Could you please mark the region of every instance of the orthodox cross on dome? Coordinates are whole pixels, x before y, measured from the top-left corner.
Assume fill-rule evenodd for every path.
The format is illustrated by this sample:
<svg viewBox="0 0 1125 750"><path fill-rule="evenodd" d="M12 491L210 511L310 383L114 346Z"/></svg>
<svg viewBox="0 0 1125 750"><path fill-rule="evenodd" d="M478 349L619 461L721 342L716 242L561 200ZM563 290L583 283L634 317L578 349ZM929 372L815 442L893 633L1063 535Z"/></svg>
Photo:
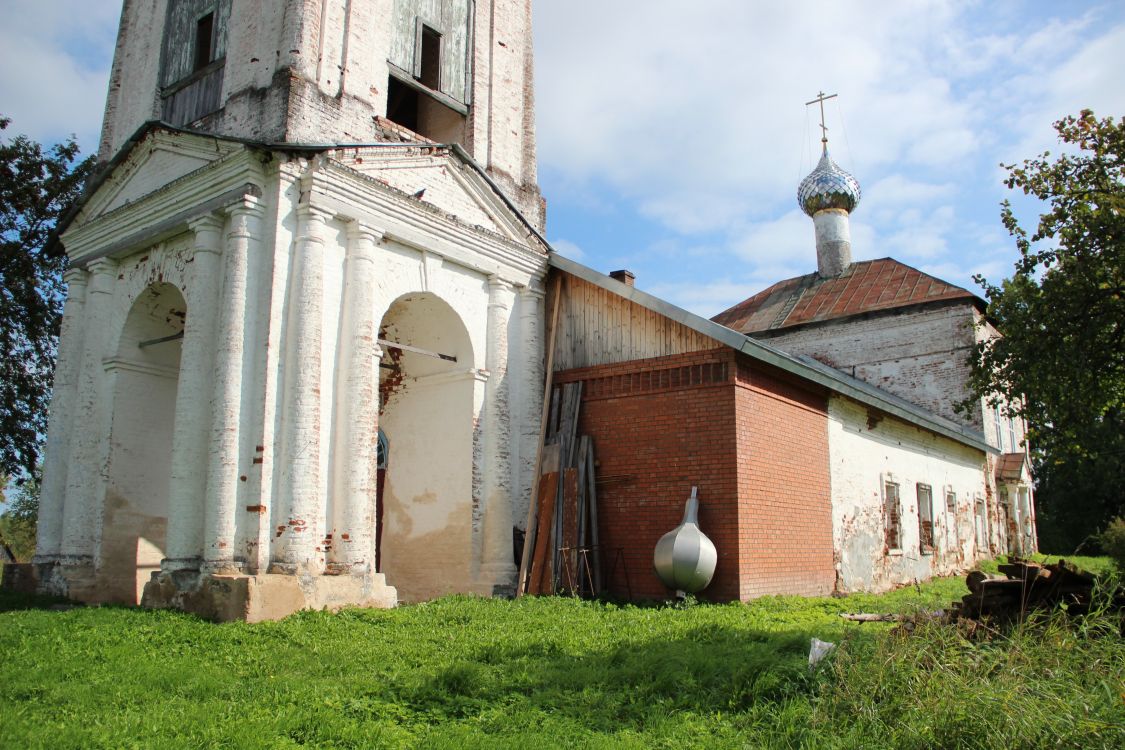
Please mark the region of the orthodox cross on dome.
<svg viewBox="0 0 1125 750"><path fill-rule="evenodd" d="M822 130L822 140L821 138L823 152L827 154L827 142L828 144L827 133L828 129L825 124L824 102L829 99L837 97L837 94L826 95L821 90L816 98L806 103L806 107L819 102L821 119L820 126Z"/></svg>

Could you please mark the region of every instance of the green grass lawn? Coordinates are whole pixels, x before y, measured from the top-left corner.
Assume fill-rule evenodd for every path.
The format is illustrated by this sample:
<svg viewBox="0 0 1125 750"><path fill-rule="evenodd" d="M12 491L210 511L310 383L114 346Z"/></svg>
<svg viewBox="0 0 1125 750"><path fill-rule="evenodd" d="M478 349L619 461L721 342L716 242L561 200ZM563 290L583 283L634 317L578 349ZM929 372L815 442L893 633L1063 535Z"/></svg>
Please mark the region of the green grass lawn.
<svg viewBox="0 0 1125 750"><path fill-rule="evenodd" d="M909 612L943 607L965 592L962 579L945 579L885 594L813 599L770 597L749 604L635 607L550 598L507 601L456 597L387 611L351 610L336 614L305 612L276 623L213 625L179 613L120 608L46 609L42 600L0 596L0 748L323 747L513 747L895 747L1125 747L1125 645L1119 620L1106 615L1076 623L1058 615L987 641L965 640L954 627L924 624L909 636L881 624L848 624L838 616L842 611ZM806 666L812 636L841 644L833 658L811 675Z"/></svg>

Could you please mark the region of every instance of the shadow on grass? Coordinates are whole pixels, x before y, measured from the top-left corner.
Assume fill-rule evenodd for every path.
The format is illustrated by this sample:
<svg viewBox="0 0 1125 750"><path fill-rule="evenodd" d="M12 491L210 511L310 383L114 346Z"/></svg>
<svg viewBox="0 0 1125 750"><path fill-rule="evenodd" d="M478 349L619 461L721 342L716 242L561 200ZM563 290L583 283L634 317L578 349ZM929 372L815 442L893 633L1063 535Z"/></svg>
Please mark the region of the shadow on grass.
<svg viewBox="0 0 1125 750"><path fill-rule="evenodd" d="M781 704L813 694L815 679L807 670L809 634L797 631L765 632L708 624L695 627L670 640L659 637L570 654L550 640L517 647L498 644L483 648L468 657L451 661L425 677L409 678L392 687L397 699L432 726L446 719L480 721L498 706L508 706L527 716L546 717L599 733L613 734L625 729L643 732L655 724L688 716L704 717L736 713L773 714ZM509 729L504 720L489 728L484 720L482 729L503 734Z"/></svg>
<svg viewBox="0 0 1125 750"><path fill-rule="evenodd" d="M62 611L84 606L61 597L22 593L0 588L0 612L28 610L57 610Z"/></svg>

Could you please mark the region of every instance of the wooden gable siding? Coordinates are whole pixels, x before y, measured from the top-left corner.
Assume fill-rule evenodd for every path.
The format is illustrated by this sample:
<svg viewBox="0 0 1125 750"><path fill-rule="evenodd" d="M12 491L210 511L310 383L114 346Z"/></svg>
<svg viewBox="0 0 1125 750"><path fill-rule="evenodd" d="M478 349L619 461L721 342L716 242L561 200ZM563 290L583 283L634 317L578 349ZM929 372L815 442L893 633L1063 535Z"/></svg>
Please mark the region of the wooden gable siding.
<svg viewBox="0 0 1125 750"><path fill-rule="evenodd" d="M719 347L721 343L665 316L567 273L554 270L562 275L561 296L553 368L557 371L686 353Z"/></svg>

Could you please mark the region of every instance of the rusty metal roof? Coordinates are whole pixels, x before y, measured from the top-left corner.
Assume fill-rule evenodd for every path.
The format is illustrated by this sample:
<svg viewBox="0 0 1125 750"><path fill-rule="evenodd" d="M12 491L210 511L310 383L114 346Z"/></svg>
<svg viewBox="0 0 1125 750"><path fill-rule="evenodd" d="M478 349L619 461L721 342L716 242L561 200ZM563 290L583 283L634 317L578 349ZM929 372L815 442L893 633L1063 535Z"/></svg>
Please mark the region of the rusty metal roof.
<svg viewBox="0 0 1125 750"><path fill-rule="evenodd" d="M1025 453L1021 452L1007 453L999 455L996 465L996 478L1002 481L1018 481L1025 478L1025 469L1027 462Z"/></svg>
<svg viewBox="0 0 1125 750"><path fill-rule="evenodd" d="M823 278L814 273L781 281L712 318L716 322L743 333L751 333L847 317L877 311L882 311L938 301L962 299L979 303L983 310L983 301L967 290L943 281L891 258L855 262L837 277Z"/></svg>

